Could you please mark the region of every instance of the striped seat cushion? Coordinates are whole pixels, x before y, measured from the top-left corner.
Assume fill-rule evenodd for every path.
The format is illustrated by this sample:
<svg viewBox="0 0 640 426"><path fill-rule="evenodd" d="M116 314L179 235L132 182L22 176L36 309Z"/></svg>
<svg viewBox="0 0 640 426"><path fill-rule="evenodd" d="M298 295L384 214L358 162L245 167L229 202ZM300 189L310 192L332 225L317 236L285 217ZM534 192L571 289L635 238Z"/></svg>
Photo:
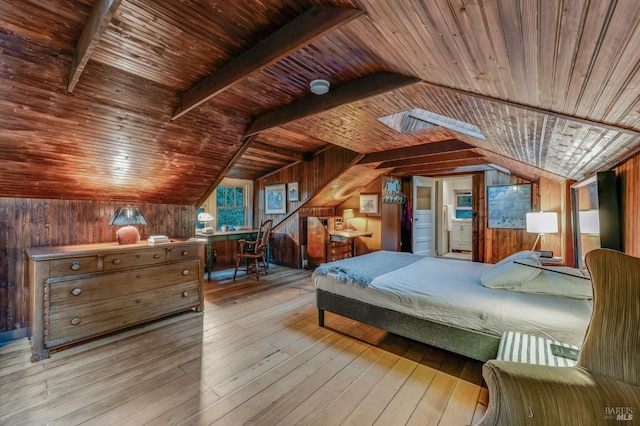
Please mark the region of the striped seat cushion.
<svg viewBox="0 0 640 426"><path fill-rule="evenodd" d="M574 366L577 362L567 358L555 356L552 354L550 346L551 343L575 349L581 349L577 346L568 344L549 339L539 337L512 331L503 332L499 345L497 359L500 360L542 365L557 366Z"/></svg>

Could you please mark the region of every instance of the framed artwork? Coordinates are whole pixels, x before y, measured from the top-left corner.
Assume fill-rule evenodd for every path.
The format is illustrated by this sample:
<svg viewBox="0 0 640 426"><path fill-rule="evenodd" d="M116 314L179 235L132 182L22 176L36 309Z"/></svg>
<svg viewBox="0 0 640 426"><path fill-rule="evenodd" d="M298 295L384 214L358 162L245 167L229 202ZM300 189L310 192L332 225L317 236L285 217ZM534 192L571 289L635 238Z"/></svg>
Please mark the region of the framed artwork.
<svg viewBox="0 0 640 426"><path fill-rule="evenodd" d="M286 214L286 184L278 184L274 185L265 186L265 214Z"/></svg>
<svg viewBox="0 0 640 426"><path fill-rule="evenodd" d="M359 209L361 213L374 214L379 214L378 193L371 193L369 194L360 194L360 209Z"/></svg>
<svg viewBox="0 0 640 426"><path fill-rule="evenodd" d="M517 229L526 229L526 213L531 212L531 184L511 184L509 185L496 185L487 187L488 225L489 228Z"/></svg>
<svg viewBox="0 0 640 426"><path fill-rule="evenodd" d="M288 201L291 202L295 201L299 201L299 187L298 182L292 182L287 185L287 193Z"/></svg>

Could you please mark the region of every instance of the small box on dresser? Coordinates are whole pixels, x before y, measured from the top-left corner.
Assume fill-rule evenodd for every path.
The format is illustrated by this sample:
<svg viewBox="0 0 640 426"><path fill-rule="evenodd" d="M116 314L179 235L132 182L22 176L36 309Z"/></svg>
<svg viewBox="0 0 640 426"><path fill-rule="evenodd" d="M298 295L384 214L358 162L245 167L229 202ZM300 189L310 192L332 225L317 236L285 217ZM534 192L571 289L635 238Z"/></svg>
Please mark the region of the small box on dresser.
<svg viewBox="0 0 640 426"><path fill-rule="evenodd" d="M31 248L26 249L27 265L26 276L29 284L30 298L30 336L33 353L31 358L33 362L49 357L51 350L188 310L203 311L204 243L197 241L175 241L160 246L149 245L144 241L136 244L124 245L109 243Z"/></svg>

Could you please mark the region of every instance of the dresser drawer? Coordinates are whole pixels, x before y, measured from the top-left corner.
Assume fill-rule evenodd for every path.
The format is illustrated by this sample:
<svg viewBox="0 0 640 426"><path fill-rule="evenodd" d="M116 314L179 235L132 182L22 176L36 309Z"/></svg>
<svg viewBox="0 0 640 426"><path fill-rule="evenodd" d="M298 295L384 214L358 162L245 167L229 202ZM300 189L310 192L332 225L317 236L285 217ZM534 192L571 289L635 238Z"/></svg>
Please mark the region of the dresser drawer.
<svg viewBox="0 0 640 426"><path fill-rule="evenodd" d="M98 269L98 256L87 256L85 257L74 257L62 259L58 259L50 261L50 268L49 277L56 277L71 276L96 272Z"/></svg>
<svg viewBox="0 0 640 426"><path fill-rule="evenodd" d="M329 255L327 261L330 262L345 259L352 257L351 253L343 253L345 254L333 255Z"/></svg>
<svg viewBox="0 0 640 426"><path fill-rule="evenodd" d="M344 246L340 247L330 247L328 250L329 255L338 255L351 252L351 247L349 246Z"/></svg>
<svg viewBox="0 0 640 426"><path fill-rule="evenodd" d="M115 296L120 297L139 293L180 283L198 280L200 268L200 261L196 260L135 269L66 280L48 280L49 288L49 305L52 312L65 309L70 307L109 299Z"/></svg>
<svg viewBox="0 0 640 426"><path fill-rule="evenodd" d="M109 299L75 306L62 310L52 311L45 326L48 330L45 336L45 347L50 348L117 330L191 308L199 305L199 282L197 277L192 277L194 280L124 296L113 297Z"/></svg>
<svg viewBox="0 0 640 426"><path fill-rule="evenodd" d="M340 247L350 247L350 243L347 241L330 241L327 243L329 247L335 248Z"/></svg>
<svg viewBox="0 0 640 426"><path fill-rule="evenodd" d="M136 251L108 254L104 256L104 270L106 271L131 268L134 267L158 264L167 262L167 249L163 247L158 248L142 249L140 251Z"/></svg>
<svg viewBox="0 0 640 426"><path fill-rule="evenodd" d="M198 258L199 256L199 244L183 244L172 246L168 254L168 261L178 261L182 260Z"/></svg>

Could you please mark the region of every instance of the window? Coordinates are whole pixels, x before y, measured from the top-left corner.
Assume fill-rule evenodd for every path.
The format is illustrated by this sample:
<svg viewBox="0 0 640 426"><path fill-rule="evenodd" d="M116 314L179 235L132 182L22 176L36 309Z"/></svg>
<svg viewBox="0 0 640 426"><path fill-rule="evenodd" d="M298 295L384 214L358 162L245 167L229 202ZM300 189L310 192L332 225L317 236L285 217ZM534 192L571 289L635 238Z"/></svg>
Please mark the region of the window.
<svg viewBox="0 0 640 426"><path fill-rule="evenodd" d="M455 218L460 219L472 219L472 200L471 191L455 191Z"/></svg>
<svg viewBox="0 0 640 426"><path fill-rule="evenodd" d="M252 224L253 181L225 178L203 205L206 211L214 216L216 230L225 225L229 227L248 226Z"/></svg>

